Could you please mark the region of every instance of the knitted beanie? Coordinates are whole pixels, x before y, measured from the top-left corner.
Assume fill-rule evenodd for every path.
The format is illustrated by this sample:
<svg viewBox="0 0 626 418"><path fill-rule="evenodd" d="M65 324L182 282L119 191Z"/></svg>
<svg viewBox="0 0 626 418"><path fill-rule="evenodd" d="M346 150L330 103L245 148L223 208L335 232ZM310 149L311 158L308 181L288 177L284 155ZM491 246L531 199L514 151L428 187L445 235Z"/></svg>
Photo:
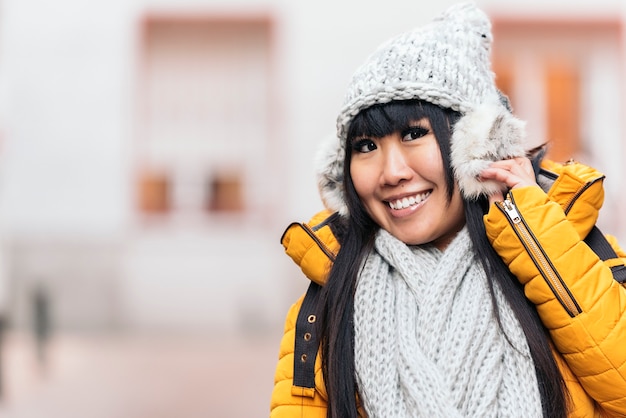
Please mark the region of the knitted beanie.
<svg viewBox="0 0 626 418"><path fill-rule="evenodd" d="M343 163L347 131L352 120L361 111L373 105L398 100L418 99L460 112L461 117L454 127L451 142L451 161L456 180L463 195L470 199L499 190L501 186L494 182L478 180L479 173L493 161L525 155L523 141L525 136L524 123L512 115L495 85L495 76L491 69L490 57L492 41L491 24L487 16L472 3L461 3L451 7L428 24L397 36L380 46L353 75L346 94L344 104L337 119L337 134L327 140L318 154L318 182L322 199L328 208L347 215L343 186Z"/></svg>

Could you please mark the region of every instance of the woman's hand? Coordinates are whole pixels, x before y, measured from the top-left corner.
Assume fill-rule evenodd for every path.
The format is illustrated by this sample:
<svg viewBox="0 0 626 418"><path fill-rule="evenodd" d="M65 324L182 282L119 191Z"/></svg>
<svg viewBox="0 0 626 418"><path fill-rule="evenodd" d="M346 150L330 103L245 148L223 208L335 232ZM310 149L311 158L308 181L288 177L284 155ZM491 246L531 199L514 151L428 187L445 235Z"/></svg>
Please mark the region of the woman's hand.
<svg viewBox="0 0 626 418"><path fill-rule="evenodd" d="M481 172L481 180L490 180L502 183L504 189L513 189L528 186L537 186L534 172L532 164L528 158L524 157L515 158L493 162L489 167ZM495 202L504 200L504 196L502 192L497 192L488 197L491 205Z"/></svg>

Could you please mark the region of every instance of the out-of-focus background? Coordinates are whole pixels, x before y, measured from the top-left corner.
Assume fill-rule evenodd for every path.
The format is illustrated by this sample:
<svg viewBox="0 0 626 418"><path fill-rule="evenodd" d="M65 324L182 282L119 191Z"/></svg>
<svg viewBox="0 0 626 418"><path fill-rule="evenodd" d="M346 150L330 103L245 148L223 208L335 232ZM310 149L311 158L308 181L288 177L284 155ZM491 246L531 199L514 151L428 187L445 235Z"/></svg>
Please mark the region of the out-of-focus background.
<svg viewBox="0 0 626 418"><path fill-rule="evenodd" d="M221 0L109 0L103 3L72 0L0 0L0 379L0 418L171 418L267 416L284 316L291 303L306 289L307 281L284 254L278 239L290 221L306 220L320 208L314 177L314 154L321 139L332 132L350 75L375 47L391 36L426 22L453 1ZM529 146L550 140L550 157L562 162L574 157L606 172L606 203L599 223L604 230L626 240L624 180L626 176L625 103L626 3L621 0L574 2L567 0L485 0L476 2L493 17L495 42L493 58L500 88L508 94L518 115L528 121Z"/></svg>

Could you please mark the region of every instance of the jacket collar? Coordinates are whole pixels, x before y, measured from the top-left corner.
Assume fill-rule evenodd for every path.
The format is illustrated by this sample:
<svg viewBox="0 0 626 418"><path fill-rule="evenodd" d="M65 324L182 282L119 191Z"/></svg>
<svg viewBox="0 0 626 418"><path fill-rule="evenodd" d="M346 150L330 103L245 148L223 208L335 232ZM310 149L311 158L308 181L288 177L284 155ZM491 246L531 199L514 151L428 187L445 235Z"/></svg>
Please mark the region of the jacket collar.
<svg viewBox="0 0 626 418"><path fill-rule="evenodd" d="M538 177L538 182L546 192L549 199L560 204L568 219L578 232L581 239L585 237L596 223L604 200L604 191L603 186L604 174L593 168L577 162L572 161L562 164L547 160L542 163L542 169Z"/></svg>
<svg viewBox="0 0 626 418"><path fill-rule="evenodd" d="M321 285L325 283L328 275L340 246L338 241L330 227L330 222L337 215L327 209L315 215L308 223L293 223L288 226L281 238L281 242L287 253L309 279Z"/></svg>

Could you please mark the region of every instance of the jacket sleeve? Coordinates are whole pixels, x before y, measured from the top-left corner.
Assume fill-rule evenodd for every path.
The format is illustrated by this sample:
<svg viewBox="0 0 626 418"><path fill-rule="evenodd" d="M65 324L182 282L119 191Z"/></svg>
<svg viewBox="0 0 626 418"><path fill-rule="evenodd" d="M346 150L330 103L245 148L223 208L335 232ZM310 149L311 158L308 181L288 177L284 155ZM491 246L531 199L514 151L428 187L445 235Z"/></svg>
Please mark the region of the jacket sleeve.
<svg viewBox="0 0 626 418"><path fill-rule="evenodd" d="M585 390L607 413L622 416L626 414L626 288L614 280L610 269L581 239L578 232L567 218L561 206L553 201L538 187L526 187L510 191L509 198L518 217L507 217L503 205L493 205L484 219L488 237L492 245L522 284L526 295L536 306L541 319L549 331L555 345ZM624 258L624 252L612 241L618 255Z"/></svg>
<svg viewBox="0 0 626 418"><path fill-rule="evenodd" d="M293 377L296 322L304 296L291 307L287 315L284 330L284 334L280 343L279 358L275 372L274 387L271 398L270 413L270 418L292 418L296 417L309 418L326 418L326 397L322 380L320 356L318 354L315 365L316 389L299 388L293 385Z"/></svg>

